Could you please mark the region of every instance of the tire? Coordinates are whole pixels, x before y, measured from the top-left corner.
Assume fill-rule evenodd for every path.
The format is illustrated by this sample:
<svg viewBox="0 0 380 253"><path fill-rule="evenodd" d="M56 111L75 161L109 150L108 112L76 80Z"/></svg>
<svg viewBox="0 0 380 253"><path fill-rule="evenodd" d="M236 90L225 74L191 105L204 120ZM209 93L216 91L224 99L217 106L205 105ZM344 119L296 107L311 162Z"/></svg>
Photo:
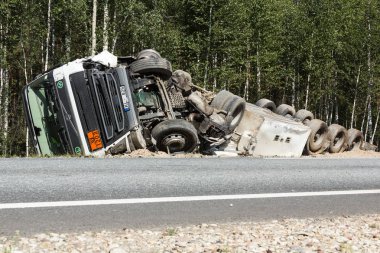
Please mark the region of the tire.
<svg viewBox="0 0 380 253"><path fill-rule="evenodd" d="M269 109L270 111L274 112L276 110L276 106L274 102L268 99L264 98L262 99L261 99L256 102L256 106L263 108Z"/></svg>
<svg viewBox="0 0 380 253"><path fill-rule="evenodd" d="M171 77L172 73L172 68L171 63L167 60L163 58L142 58L144 59L139 59L135 61L130 64L130 68L131 72L141 74L152 75L156 75L163 79L163 80L167 80Z"/></svg>
<svg viewBox="0 0 380 253"><path fill-rule="evenodd" d="M354 150L361 149L364 141L364 137L362 132L356 129L351 128L351 129L348 130L348 146L347 150Z"/></svg>
<svg viewBox="0 0 380 253"><path fill-rule="evenodd" d="M242 119L245 109L246 103L244 99L231 93L227 91L223 90L224 91L219 92L214 99L210 105L220 110L226 111L227 112L226 119L228 126L228 130L231 132L236 128Z"/></svg>
<svg viewBox="0 0 380 253"><path fill-rule="evenodd" d="M333 124L328 127L328 135L330 142L330 144L329 149L330 153L339 153L345 151L347 147L348 138L348 134L346 129L342 126L337 124Z"/></svg>
<svg viewBox="0 0 380 253"><path fill-rule="evenodd" d="M141 59L154 58L161 58L161 56L156 50L152 49L147 49L140 51L137 56L137 59Z"/></svg>
<svg viewBox="0 0 380 253"><path fill-rule="evenodd" d="M192 124L184 120L178 119L164 121L156 125L153 129L151 133L152 137L155 139L158 150L171 153L183 152L187 153L191 152L195 149L199 142L198 136L196 130Z"/></svg>
<svg viewBox="0 0 380 253"><path fill-rule="evenodd" d="M326 142L328 142L328 128L326 123L322 121L317 119L314 119L307 123L307 125L311 128L311 132L308 141L308 148L310 152L315 153L321 153L329 146L326 146Z"/></svg>
<svg viewBox="0 0 380 253"><path fill-rule="evenodd" d="M227 101L224 106L226 111L228 112L227 117L227 121L229 124L229 129L231 132L234 131L242 119L245 109L246 104L244 99L240 97L236 96L234 97L236 98Z"/></svg>
<svg viewBox="0 0 380 253"><path fill-rule="evenodd" d="M314 119L314 117L313 113L309 111L304 109L301 109L299 110L295 113L294 118L295 118L299 120L303 123L305 124L306 121L310 121Z"/></svg>
<svg viewBox="0 0 380 253"><path fill-rule="evenodd" d="M212 106L218 109L222 110L223 106L228 99L230 99L230 97L235 96L235 95L225 90L221 90L223 91L218 92L214 98L211 103L211 107Z"/></svg>
<svg viewBox="0 0 380 253"><path fill-rule="evenodd" d="M295 114L295 109L291 106L286 104L282 104L280 105L276 108L275 113L283 116L289 116L293 117Z"/></svg>

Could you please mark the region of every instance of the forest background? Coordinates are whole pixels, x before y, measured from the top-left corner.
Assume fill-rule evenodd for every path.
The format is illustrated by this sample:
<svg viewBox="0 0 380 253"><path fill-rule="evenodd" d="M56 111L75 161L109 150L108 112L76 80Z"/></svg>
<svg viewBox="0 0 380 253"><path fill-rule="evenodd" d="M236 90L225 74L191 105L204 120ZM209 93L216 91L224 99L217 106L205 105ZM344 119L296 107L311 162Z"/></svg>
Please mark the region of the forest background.
<svg viewBox="0 0 380 253"><path fill-rule="evenodd" d="M191 73L194 83L214 91L226 89L254 103L261 98L272 99L276 104L287 103L298 109L306 108L314 113L316 117L329 123L338 123L348 128L353 127L363 131L368 142L380 143L380 133L378 126L380 107L380 1L374 0L1 0L0 7L0 154L5 156L25 155L26 139L26 129L20 93L23 86L41 72L58 64L91 55L106 49L116 55L134 55L144 48L155 48L164 57L171 61L174 69L182 69Z"/></svg>

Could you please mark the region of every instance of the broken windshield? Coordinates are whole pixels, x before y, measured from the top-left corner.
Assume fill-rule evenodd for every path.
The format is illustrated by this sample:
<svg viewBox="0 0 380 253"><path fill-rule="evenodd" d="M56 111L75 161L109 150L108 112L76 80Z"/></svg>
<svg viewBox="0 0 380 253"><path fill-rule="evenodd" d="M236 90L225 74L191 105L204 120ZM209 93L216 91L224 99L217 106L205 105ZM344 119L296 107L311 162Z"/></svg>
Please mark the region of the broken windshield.
<svg viewBox="0 0 380 253"><path fill-rule="evenodd" d="M61 128L58 122L58 115L57 117L58 107L56 97L54 91L54 83L49 82L48 75L46 74L34 81L29 85L27 90L29 105L33 128L37 139L41 155L56 155L65 153L65 149L60 137L59 132Z"/></svg>

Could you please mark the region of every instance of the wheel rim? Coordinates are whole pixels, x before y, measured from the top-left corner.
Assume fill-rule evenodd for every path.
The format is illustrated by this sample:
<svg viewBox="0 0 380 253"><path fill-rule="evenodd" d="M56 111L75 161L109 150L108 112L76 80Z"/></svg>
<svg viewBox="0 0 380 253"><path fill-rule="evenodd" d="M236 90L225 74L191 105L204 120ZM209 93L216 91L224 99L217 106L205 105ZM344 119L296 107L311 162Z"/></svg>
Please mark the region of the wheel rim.
<svg viewBox="0 0 380 253"><path fill-rule="evenodd" d="M179 152L184 151L184 149L186 145L186 140L184 135L180 133L174 133L167 135L162 141L162 145L166 147L170 152Z"/></svg>
<svg viewBox="0 0 380 253"><path fill-rule="evenodd" d="M313 140L317 150L320 149L324 140L326 132L324 128L320 128L315 134L313 138Z"/></svg>
<svg viewBox="0 0 380 253"><path fill-rule="evenodd" d="M357 137L353 140L352 145L352 149L359 149L361 145L361 137Z"/></svg>
<svg viewBox="0 0 380 253"><path fill-rule="evenodd" d="M331 146L336 147L341 147L339 146L343 145L344 139L344 134L343 132L339 132L335 137L333 141L333 145Z"/></svg>
<svg viewBox="0 0 380 253"><path fill-rule="evenodd" d="M244 110L239 107L239 109L238 107L236 111L235 109L235 111L232 115L233 118L230 125L232 126L230 127L234 127L238 124L242 114L243 114Z"/></svg>

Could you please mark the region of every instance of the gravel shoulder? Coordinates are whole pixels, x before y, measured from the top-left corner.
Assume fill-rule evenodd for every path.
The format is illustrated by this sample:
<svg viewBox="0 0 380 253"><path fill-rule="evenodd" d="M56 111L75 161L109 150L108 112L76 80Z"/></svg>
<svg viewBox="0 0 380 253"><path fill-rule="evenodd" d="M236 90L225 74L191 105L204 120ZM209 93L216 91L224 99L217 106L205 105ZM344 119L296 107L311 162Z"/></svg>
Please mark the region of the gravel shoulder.
<svg viewBox="0 0 380 253"><path fill-rule="evenodd" d="M21 237L17 235L10 237L0 237L0 253L11 252L17 253L32 252L109 252L114 253L137 252L243 252L305 252L344 252L348 253L357 252L380 253L380 213L371 215L327 218L293 219L277 220L262 222L248 222L217 224L202 224L183 227L159 228L151 230L133 230L126 228L116 231L107 231L58 234L39 234L29 237Z"/></svg>

